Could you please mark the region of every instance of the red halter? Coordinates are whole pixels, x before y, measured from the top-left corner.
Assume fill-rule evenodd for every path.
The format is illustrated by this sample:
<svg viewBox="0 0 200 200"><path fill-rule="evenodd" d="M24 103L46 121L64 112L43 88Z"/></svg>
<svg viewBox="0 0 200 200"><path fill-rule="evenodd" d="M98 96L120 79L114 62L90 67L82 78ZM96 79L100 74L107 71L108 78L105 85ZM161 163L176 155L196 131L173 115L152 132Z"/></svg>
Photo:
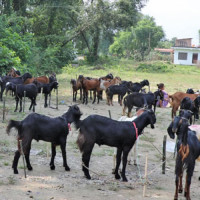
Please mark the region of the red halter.
<svg viewBox="0 0 200 200"><path fill-rule="evenodd" d="M133 123L136 133L136 141L138 137L138 130L134 121Z"/></svg>

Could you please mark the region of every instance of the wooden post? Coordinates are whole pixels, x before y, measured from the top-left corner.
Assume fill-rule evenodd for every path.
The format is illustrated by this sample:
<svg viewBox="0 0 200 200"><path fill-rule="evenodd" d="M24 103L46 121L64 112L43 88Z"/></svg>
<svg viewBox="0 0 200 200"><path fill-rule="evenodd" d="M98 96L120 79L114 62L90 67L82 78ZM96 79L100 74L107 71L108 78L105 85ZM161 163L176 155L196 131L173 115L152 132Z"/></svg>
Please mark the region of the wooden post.
<svg viewBox="0 0 200 200"><path fill-rule="evenodd" d="M110 119L112 119L111 115L111 111L109 110L108 109Z"/></svg>
<svg viewBox="0 0 200 200"><path fill-rule="evenodd" d="M24 91L24 96L23 109L23 113L25 110L25 103L26 91Z"/></svg>
<svg viewBox="0 0 200 200"><path fill-rule="evenodd" d="M58 109L58 87L56 90L56 109Z"/></svg>
<svg viewBox="0 0 200 200"><path fill-rule="evenodd" d="M145 168L145 181L143 189L143 197L147 196L146 195L146 191L147 179L147 175L148 161L148 155L146 155Z"/></svg>
<svg viewBox="0 0 200 200"><path fill-rule="evenodd" d="M51 92L49 95L49 106L50 108L51 98Z"/></svg>
<svg viewBox="0 0 200 200"><path fill-rule="evenodd" d="M24 152L23 151L22 140L19 140L21 152L21 154L23 158L24 171L25 179L26 177L26 172L25 159Z"/></svg>
<svg viewBox="0 0 200 200"><path fill-rule="evenodd" d="M3 101L3 123L5 120L5 101L6 101L4 96Z"/></svg>
<svg viewBox="0 0 200 200"><path fill-rule="evenodd" d="M163 155L162 162L163 160L162 169L162 174L165 174L166 160L166 145L167 135L164 135L163 142Z"/></svg>

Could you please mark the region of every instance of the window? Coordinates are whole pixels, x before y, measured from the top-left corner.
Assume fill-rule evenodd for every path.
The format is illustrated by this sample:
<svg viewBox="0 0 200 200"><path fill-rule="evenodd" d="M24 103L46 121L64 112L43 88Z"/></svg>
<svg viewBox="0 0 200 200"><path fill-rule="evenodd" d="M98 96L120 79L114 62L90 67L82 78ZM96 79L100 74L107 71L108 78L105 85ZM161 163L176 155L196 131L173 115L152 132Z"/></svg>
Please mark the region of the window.
<svg viewBox="0 0 200 200"><path fill-rule="evenodd" d="M179 52L178 55L178 60L187 60L187 53Z"/></svg>

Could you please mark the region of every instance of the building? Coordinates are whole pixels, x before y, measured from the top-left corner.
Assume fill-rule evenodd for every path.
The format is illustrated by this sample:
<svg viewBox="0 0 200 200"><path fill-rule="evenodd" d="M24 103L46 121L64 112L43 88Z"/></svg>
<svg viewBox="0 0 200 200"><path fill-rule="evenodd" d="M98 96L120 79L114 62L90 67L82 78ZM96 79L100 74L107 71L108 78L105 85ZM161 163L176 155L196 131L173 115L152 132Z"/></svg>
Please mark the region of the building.
<svg viewBox="0 0 200 200"><path fill-rule="evenodd" d="M200 47L196 47L192 45L192 38L188 38L184 39L177 39L175 43L175 46L171 48L174 50L174 64L187 65L195 65L200 64Z"/></svg>

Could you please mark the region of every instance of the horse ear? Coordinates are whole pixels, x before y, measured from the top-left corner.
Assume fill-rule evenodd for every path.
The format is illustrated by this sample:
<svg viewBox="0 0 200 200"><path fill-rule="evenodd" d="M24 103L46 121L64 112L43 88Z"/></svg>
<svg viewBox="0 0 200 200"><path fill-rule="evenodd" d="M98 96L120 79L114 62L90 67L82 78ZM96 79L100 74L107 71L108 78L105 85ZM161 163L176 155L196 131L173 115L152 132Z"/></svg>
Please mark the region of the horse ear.
<svg viewBox="0 0 200 200"><path fill-rule="evenodd" d="M173 131L172 130L172 121L171 123L167 129L168 134L172 140L173 139L175 138L175 135Z"/></svg>

